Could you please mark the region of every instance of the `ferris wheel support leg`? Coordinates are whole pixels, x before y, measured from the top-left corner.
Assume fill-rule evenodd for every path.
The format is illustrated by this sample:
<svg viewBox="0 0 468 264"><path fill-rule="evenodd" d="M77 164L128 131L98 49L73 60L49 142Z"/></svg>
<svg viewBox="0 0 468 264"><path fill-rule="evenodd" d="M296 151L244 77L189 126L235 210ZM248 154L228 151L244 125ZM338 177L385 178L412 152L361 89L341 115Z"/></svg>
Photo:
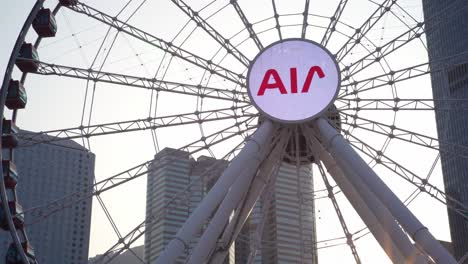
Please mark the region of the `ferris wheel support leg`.
<svg viewBox="0 0 468 264"><path fill-rule="evenodd" d="M349 144L325 119L321 118L316 121L316 125L328 150L342 168L344 164L353 173L346 174L349 180L353 185L359 181L365 184L374 194L388 209L402 227L422 249L430 255L436 263L451 264L456 264L456 261L440 243L436 240L428 230L411 212L387 186Z"/></svg>
<svg viewBox="0 0 468 264"><path fill-rule="evenodd" d="M219 238L224 228L228 223L230 217L236 207L239 207L248 189L248 187L252 182L253 177L257 176L256 171L264 158L264 155L257 155L254 159L251 164L247 165L242 174L237 178L235 183L233 184L225 198L219 207L213 218L198 242L196 247L193 249L192 254L189 259L188 264L193 264L206 263L209 255L215 251Z"/></svg>
<svg viewBox="0 0 468 264"><path fill-rule="evenodd" d="M249 187L247 188L245 196L235 209L235 216L225 220L229 222L221 236L219 249L208 258L210 263L214 264L223 262L229 252L229 250L233 243L237 238L240 233L252 210L267 184L271 181L272 175L279 164L279 159L287 141L286 136L280 134L281 141L277 144L270 154L258 169L258 173L254 177ZM242 184L241 188L246 189L245 181L240 183ZM230 198L226 197L225 200Z"/></svg>
<svg viewBox="0 0 468 264"><path fill-rule="evenodd" d="M427 263L426 259L421 255L398 225L394 218L388 210L361 181L356 187L351 184L337 163L324 148L315 138L310 137L313 149L318 153L317 157L322 161L330 174L358 214L387 255L391 259L393 263L403 263L420 264ZM347 174L349 174L349 170L346 168Z"/></svg>
<svg viewBox="0 0 468 264"><path fill-rule="evenodd" d="M241 151L232 161L202 201L179 230L174 239L170 242L162 253L158 258L155 263L160 264L173 264L179 256L183 254L186 247L193 239L197 233L203 226L224 198L228 192L231 186L246 168L246 164L251 163L255 156L262 151L262 147L268 144L274 129L274 124L270 121L265 119L257 130L247 142Z"/></svg>

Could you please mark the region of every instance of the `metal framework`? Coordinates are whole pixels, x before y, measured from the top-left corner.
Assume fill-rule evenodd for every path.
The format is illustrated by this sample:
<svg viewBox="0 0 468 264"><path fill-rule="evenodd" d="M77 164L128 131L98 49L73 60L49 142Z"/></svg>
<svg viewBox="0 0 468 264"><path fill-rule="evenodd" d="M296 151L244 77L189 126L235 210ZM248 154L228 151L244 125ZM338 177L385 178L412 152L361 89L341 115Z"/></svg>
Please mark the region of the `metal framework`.
<svg viewBox="0 0 468 264"><path fill-rule="evenodd" d="M420 193L468 220L468 204L459 198L446 194L441 186L428 179L436 173L441 153L468 160L468 146L460 143L445 142L433 135L401 121L406 116L467 111L468 99L447 97L443 99L420 98L403 85L468 63L450 64L453 56L436 61L437 68L425 58L401 64L394 57L411 45L420 45L424 51L427 22L439 19L432 17L420 22L396 0L384 0L359 24L343 21L350 9L347 0L340 0L326 16L315 14L309 0L302 1L298 8L302 13L289 13L279 9L275 0L264 10L257 10L259 17L250 16L248 3L239 4L238 0L211 1L202 7L194 7L184 0L171 0L171 4L182 11L186 24L173 34L160 35L143 30L136 21L130 22L148 3L135 4L128 0L117 15L77 1L61 1L52 12L55 16L63 5L76 16L80 16L107 28L104 38L81 43L77 38L87 30L75 31L66 13L63 18L72 33L60 41L76 42L76 52L86 58L85 49L94 42L101 43L90 67L74 67L74 60L62 65L51 59L30 58L19 53L29 29L45 1L38 0L26 21L11 55L1 89L0 111L4 118L16 122L18 109L5 110L10 80L15 78L14 66L18 61L36 65L37 69L21 72L20 82L24 85L29 72L35 76L28 85L33 86L39 80L59 79L86 87L79 125L56 129L45 128L42 132L21 131L14 134L20 142L3 153L3 161L14 161L14 148L33 148L42 144L57 145L66 140L81 140L83 145L91 146L93 141L111 135L127 138L137 131L150 131L155 151L166 144L158 133L176 128L186 133L197 133L199 138L173 150L186 152L191 158L205 155L229 161L229 165L221 175L216 175L216 165L208 166L198 175L203 185L216 181L159 256L155 264L175 263L184 255L186 263L224 263L236 241L248 241L247 263L253 263L272 244L265 236L265 226L269 224L269 210L276 196L275 190L280 169L286 163L294 167L297 193L290 194L299 197L297 227L300 232L305 230L302 212L309 206L328 199L329 210L336 216L342 237L318 239L316 229L310 240L291 242L299 251L298 257L304 264L306 251L320 256L322 248L345 247L354 263L366 263L366 252L360 248L359 240L370 233L392 263L433 263L454 264L458 262L440 244L425 226L407 207ZM341 89L333 107L316 120L301 124L280 124L261 117L251 103L246 88L246 77L253 55L272 42L290 37L308 39L311 30L325 30L324 34L313 40L330 49L341 66ZM147 228L173 212L178 205L191 203L187 196L195 182L174 193L165 201L161 212L148 214L130 230L123 230L102 195L120 188L136 179L152 175L159 168L151 168L156 158L95 180L92 192L78 191L19 213L11 213L9 202L19 200L15 189L7 188L5 169L0 189L3 226L7 226L18 253L18 262L35 263L27 253L23 243L29 243L24 227L29 228L83 201L94 200L98 202L116 238L111 247L97 259L97 263L109 263L128 250L141 264L148 262L131 249L148 233ZM95 96L102 84L135 88L148 92L149 110L147 115L141 118L95 122L94 117L100 102ZM104 65L111 64L110 57L120 58L118 42L126 43L132 57L137 56L142 70L135 76L118 70L103 71ZM418 148L423 154L430 153L436 158L423 162L431 167L427 175L423 175L414 158L407 163L394 156L389 146ZM322 187L313 186L312 201L302 203L304 198L301 190L300 171L303 166L311 166L311 179L318 179ZM382 169L413 191L405 200L387 186L388 176L378 177ZM156 68L141 59L145 56L133 44L134 40L141 45L163 52ZM355 211L365 227L357 231L349 222L346 210L340 202L345 198ZM243 28L236 33L228 34L214 23L230 13L229 21ZM258 211L260 218L247 237L241 232L259 203L263 206ZM45 42L39 35L33 46L45 53L54 47L55 41ZM165 105L164 99L167 94L182 95L192 101L175 101ZM206 46L193 34L197 30L216 44ZM399 24L398 33L386 35L387 23ZM26 216L28 220L21 229L17 227L13 219ZM186 112L176 108L189 103L197 109ZM161 107L174 107L173 114L161 114ZM6 143L6 121L2 119L0 125ZM462 12L450 9L451 4L438 12ZM305 164L302 149L310 152ZM197 125L199 129L183 131L190 125ZM257 50L248 50L252 41ZM193 48L194 38L199 47ZM314 23L310 23L309 16L314 17ZM237 66L229 64L233 58ZM338 37L343 40L334 45ZM316 225L315 211L312 220Z"/></svg>
<svg viewBox="0 0 468 264"><path fill-rule="evenodd" d="M228 100L234 102L242 102L248 100L246 93L239 91L207 87L200 85L187 84L167 81L150 78L132 76L89 69L85 69L38 62L39 66L38 71L33 73L36 74L75 78L86 80L90 80L94 82L100 82L126 86L131 87L150 89L158 91L169 92L210 98L224 100Z"/></svg>
<svg viewBox="0 0 468 264"><path fill-rule="evenodd" d="M177 6L185 13L195 22L197 26L202 28L206 32L214 39L225 49L227 53L231 54L239 60L243 65L247 66L250 64L250 60L240 51L228 39L224 37L205 20L201 16L182 0L171 0Z"/></svg>
<svg viewBox="0 0 468 264"><path fill-rule="evenodd" d="M182 59L205 70L210 73L218 75L223 78L231 81L241 86L245 86L244 77L240 74L234 72L210 61L202 58L192 53L174 45L174 44L157 37L106 14L82 3L78 3L77 5L67 6L74 11L88 16L112 27L119 31L127 34L149 44L159 48L175 57Z"/></svg>
<svg viewBox="0 0 468 264"><path fill-rule="evenodd" d="M263 50L264 47L256 33L253 29L253 26L249 21L239 5L237 0L231 0L230 2L235 9L239 16L245 26L245 27L249 33L250 38L252 39L257 47L260 51Z"/></svg>

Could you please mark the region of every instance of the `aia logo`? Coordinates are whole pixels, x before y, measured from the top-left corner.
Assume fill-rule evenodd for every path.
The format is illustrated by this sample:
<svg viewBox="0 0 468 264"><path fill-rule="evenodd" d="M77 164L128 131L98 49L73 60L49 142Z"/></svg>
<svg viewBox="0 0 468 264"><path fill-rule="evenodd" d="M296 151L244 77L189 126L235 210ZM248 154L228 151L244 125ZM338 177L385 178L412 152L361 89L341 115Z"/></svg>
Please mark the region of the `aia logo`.
<svg viewBox="0 0 468 264"><path fill-rule="evenodd" d="M275 69L268 69L265 74L260 86L259 90L257 94L259 96L263 96L267 89L279 89L280 94L286 94L288 93L284 84L281 78L278 73ZM325 77L325 74L320 66L312 66L309 70L305 81L301 89L301 93L308 93L314 77L316 74L321 79ZM290 84L291 88L290 90L292 94L298 93L298 85L297 68L290 68ZM269 81L273 78L273 82Z"/></svg>

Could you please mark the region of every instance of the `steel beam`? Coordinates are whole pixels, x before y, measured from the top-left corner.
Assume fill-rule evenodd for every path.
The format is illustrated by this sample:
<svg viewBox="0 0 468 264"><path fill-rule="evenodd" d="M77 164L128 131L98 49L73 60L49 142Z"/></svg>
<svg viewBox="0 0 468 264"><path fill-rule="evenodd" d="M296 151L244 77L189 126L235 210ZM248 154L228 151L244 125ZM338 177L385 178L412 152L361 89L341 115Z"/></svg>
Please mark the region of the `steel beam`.
<svg viewBox="0 0 468 264"><path fill-rule="evenodd" d="M243 226L247 220L258 199L261 195L266 185L270 182L276 168L280 166L281 154L284 151L289 133L285 132L279 134L279 141L261 166L248 188L245 188L245 182L242 188L247 189L247 192L240 205L236 208L234 217L230 218L228 223L223 233L219 242L219 246L210 258L209 263L222 263L229 251L229 249L240 233Z"/></svg>
<svg viewBox="0 0 468 264"><path fill-rule="evenodd" d="M456 264L455 259L447 251L432 235L428 230L411 212L385 184L339 133L324 119L320 118L315 123L325 146L341 167L346 167L351 173L348 174L349 181L353 184L361 182L384 204L402 227L420 247L432 257L436 263Z"/></svg>
<svg viewBox="0 0 468 264"><path fill-rule="evenodd" d="M246 169L246 165L259 154L270 139L274 129L273 123L268 120L264 120L259 128L247 142L241 152L232 161L229 166L215 184L178 232L175 237L167 246L155 263L163 264L174 263L177 258L183 253L187 246L192 240L196 234L203 226L206 221L215 210L225 196L229 189L239 176L239 173Z"/></svg>
<svg viewBox="0 0 468 264"><path fill-rule="evenodd" d="M359 195L355 188L351 184L333 159L321 146L319 147L315 147L315 149L319 149L320 153L318 156L325 166L328 172L339 186L345 196L351 204L382 248L393 263L405 263L405 258L397 245L392 239L389 234L382 226L375 214L370 209ZM319 146L318 144L314 144L315 146Z"/></svg>
<svg viewBox="0 0 468 264"><path fill-rule="evenodd" d="M362 38L366 36L369 31L375 26L380 19L384 17L384 14L390 11L391 7L395 4L396 0L385 0L359 28L355 30L355 32L339 50L336 54L337 61L341 61L355 46L361 42Z"/></svg>
<svg viewBox="0 0 468 264"><path fill-rule="evenodd" d="M38 71L32 73L34 74L52 76L66 77L92 81L96 83L99 82L145 89L166 92L202 97L238 102L242 102L247 100L248 95L244 92L233 90L209 87L194 84L173 82L160 79L128 75L117 73L100 71L91 69L87 69L47 63L46 62L36 61L39 65Z"/></svg>
<svg viewBox="0 0 468 264"><path fill-rule="evenodd" d="M244 66L248 67L251 61L234 45L230 41L230 40L224 37L204 19L199 15L199 12L195 11L187 4L182 0L170 0L178 7L193 21L217 42L230 54L240 61Z"/></svg>
<svg viewBox="0 0 468 264"><path fill-rule="evenodd" d="M394 218L386 207L375 196L365 185L362 181L358 181L351 183L348 179L350 174L353 173L350 168L338 166L339 161L332 158L326 151L323 146L320 145L317 140L312 139L314 147L319 153L318 155L335 181L338 185L376 239L393 263L403 263L420 264L427 263L422 255L418 255L419 251L415 248L406 235L398 225Z"/></svg>
<svg viewBox="0 0 468 264"><path fill-rule="evenodd" d="M163 40L129 24L89 6L79 2L77 5L67 6L67 8L90 17L114 28L120 32L122 32L151 45L157 47L163 51L199 67L211 73L231 81L243 87L245 84L245 80L242 74L239 74L194 54L177 46L171 42Z"/></svg>
<svg viewBox="0 0 468 264"><path fill-rule="evenodd" d="M322 39L321 44L322 46L326 47L333 33L336 29L336 26L341 16L348 1L349 0L341 0L336 9L334 15L330 18L330 22Z"/></svg>
<svg viewBox="0 0 468 264"><path fill-rule="evenodd" d="M270 149L262 147L263 151L260 152L253 156L251 160L245 163L241 173L229 190L205 231L199 240L197 245L193 250L191 255L187 263L192 264L206 263L211 253L215 252L218 240L227 224L234 210L240 206L249 189L245 187L251 185L260 191L256 193L259 195L265 184L265 181L254 181L253 179L258 177L257 170L265 158ZM254 205L256 199L248 199L254 202L249 204L250 210ZM241 215L242 220L246 219L249 213Z"/></svg>
<svg viewBox="0 0 468 264"><path fill-rule="evenodd" d="M231 0L230 3L231 3L238 14L245 27L249 33L250 37L261 52L262 51L264 47L258 36L253 29L253 25L250 23L242 9L239 4L237 0Z"/></svg>

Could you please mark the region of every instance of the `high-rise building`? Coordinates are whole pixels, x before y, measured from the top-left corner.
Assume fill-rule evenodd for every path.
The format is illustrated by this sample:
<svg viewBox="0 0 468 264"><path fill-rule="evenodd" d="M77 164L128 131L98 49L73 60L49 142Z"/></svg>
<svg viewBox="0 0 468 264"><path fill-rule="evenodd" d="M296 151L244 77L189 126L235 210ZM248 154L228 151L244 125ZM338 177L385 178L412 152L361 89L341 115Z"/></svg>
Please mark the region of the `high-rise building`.
<svg viewBox="0 0 468 264"><path fill-rule="evenodd" d="M189 156L187 152L171 149L164 149L157 154L151 165L147 185L147 216L158 216L156 221L147 221L145 236L145 262L150 263L154 262L166 246L174 237L178 230L197 206L227 166L228 162L200 156L196 161ZM315 229L313 195L313 185L311 173L312 167L308 165L300 166L298 171L294 165L283 163L278 172L276 183L273 191L272 200L267 212L261 246L254 263L263 264L290 263L317 263L316 234ZM230 251L225 263L246 263L253 241L254 233L262 218L262 205L258 201L250 217ZM186 196L180 197L171 208L169 214L165 209L165 205L176 194L182 190L187 190ZM179 258L179 263L183 263L187 256L186 254ZM196 244L196 239L188 247L193 248ZM212 178L209 181L200 178Z"/></svg>
<svg viewBox="0 0 468 264"><path fill-rule="evenodd" d="M436 121L441 153L441 162L446 193L468 206L468 163L465 158L455 155L461 150L452 147L458 145L468 146L468 116L466 111L466 103L459 99L468 100L468 1L447 0L443 1L423 0L424 15L426 23L425 27L431 70L432 88L436 111ZM457 260L468 252L468 220L449 209L448 212L452 243ZM448 200L448 207L458 207L455 203Z"/></svg>
<svg viewBox="0 0 468 264"><path fill-rule="evenodd" d="M19 177L17 189L20 204L26 209L41 206L75 192L91 193L93 188L95 155L71 140L65 140L50 144L41 144L15 149L14 158ZM32 216L26 213L25 222L30 224L26 228L29 239L33 245L38 262L52 264L79 264L86 263L88 259L89 242L92 200L90 199L75 204L54 214L42 217ZM3 231L0 235L0 258L3 259L11 239L9 233Z"/></svg>
<svg viewBox="0 0 468 264"><path fill-rule="evenodd" d="M150 167L147 182L147 200L146 213L147 221L145 235L145 263L153 263L162 252L165 247L175 236L179 229L198 205L214 182L222 173L228 164L224 161L202 156L195 161L187 152L168 148L165 148L156 155ZM177 194L186 189L186 195L175 200L168 210L165 205ZM179 263L185 263L188 254L185 254L178 259ZM233 263L233 253L232 251L226 263ZM189 246L193 248L197 242L195 239ZM207 179L213 174L212 180L208 181L202 179L202 177ZM149 221L149 217L158 217L153 221Z"/></svg>
<svg viewBox="0 0 468 264"><path fill-rule="evenodd" d="M261 221L265 222L263 228L262 241L255 258L255 264L262 264L297 263L318 263L317 257L314 202L313 195L312 165L301 165L298 170L295 165L291 165L287 163L283 163L279 169L270 204L266 211L266 219L263 219L263 205L258 201L249 220L250 238L250 244L255 238L254 233ZM250 251L250 247L243 245L244 248ZM238 253L245 259L245 254Z"/></svg>

